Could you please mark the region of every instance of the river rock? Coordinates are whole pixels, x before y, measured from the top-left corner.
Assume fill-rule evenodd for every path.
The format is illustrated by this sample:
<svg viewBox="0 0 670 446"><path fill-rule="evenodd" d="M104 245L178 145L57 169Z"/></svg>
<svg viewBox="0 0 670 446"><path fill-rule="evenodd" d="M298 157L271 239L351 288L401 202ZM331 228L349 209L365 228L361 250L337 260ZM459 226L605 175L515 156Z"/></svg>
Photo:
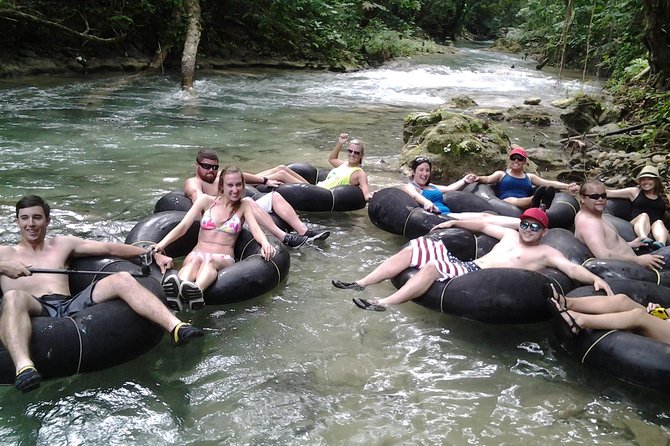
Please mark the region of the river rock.
<svg viewBox="0 0 670 446"><path fill-rule="evenodd" d="M611 123L615 123L621 117L622 111L622 107L609 103L604 103L603 106L603 110L601 114L597 117L597 121L600 126Z"/></svg>
<svg viewBox="0 0 670 446"><path fill-rule="evenodd" d="M551 123L551 115L546 111L534 108L524 107L515 107L508 109L507 114L506 121L511 122L516 122L545 127L549 126Z"/></svg>
<svg viewBox="0 0 670 446"><path fill-rule="evenodd" d="M599 102L593 98L586 96L578 98L576 102L567 108L565 112L561 113L560 117L567 129L569 135L586 133L590 129L598 125L598 121L596 117L601 115L602 111Z"/></svg>
<svg viewBox="0 0 670 446"><path fill-rule="evenodd" d="M530 148L526 149L529 156L529 161L535 162L536 168L534 169L529 165L527 171L555 171L565 169L569 161L569 154L564 151L561 151L554 148L546 148L538 147L536 148Z"/></svg>
<svg viewBox="0 0 670 446"><path fill-rule="evenodd" d="M500 109L479 108L481 109L476 109L473 113L473 115L479 118L486 119L490 119L494 120L501 121L505 119L505 115L504 110Z"/></svg>
<svg viewBox="0 0 670 446"><path fill-rule="evenodd" d="M616 123L614 122L603 125L594 127L589 130L588 131L589 134L595 134L604 135L608 133L616 131L620 129L620 126Z"/></svg>
<svg viewBox="0 0 670 446"><path fill-rule="evenodd" d="M417 139L423 133L425 129L430 127L438 123L442 120L442 115L438 111L430 113L422 112L410 113L405 119L403 131L403 140L406 144L411 140Z"/></svg>
<svg viewBox="0 0 670 446"><path fill-rule="evenodd" d="M451 98L445 105L448 108L452 108L464 110L474 107L478 105L473 99L466 95L458 95Z"/></svg>
<svg viewBox="0 0 670 446"><path fill-rule="evenodd" d="M462 177L465 172L489 173L502 168L506 165L507 153L510 142L503 129L489 121L484 121L468 115L438 109L429 114L414 113L407 116L404 129L405 143L401 156L401 164L408 165L416 156L427 156L433 162L433 177L436 182L450 182ZM428 124L439 118L439 123ZM421 133L417 134L420 127Z"/></svg>
<svg viewBox="0 0 670 446"><path fill-rule="evenodd" d="M561 109L565 109L567 108L575 102L575 98L567 98L565 99L560 99L550 102L550 105Z"/></svg>
<svg viewBox="0 0 670 446"><path fill-rule="evenodd" d="M524 104L527 105L539 105L541 101L541 98L537 97L530 97L532 98L527 98L524 100Z"/></svg>

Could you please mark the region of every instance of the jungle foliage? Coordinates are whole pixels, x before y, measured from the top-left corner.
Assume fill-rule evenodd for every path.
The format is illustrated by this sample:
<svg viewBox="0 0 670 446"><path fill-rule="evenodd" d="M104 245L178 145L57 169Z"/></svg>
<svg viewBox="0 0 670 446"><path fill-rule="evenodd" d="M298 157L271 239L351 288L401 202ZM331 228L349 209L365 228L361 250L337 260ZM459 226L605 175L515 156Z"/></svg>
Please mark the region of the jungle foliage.
<svg viewBox="0 0 670 446"><path fill-rule="evenodd" d="M626 71L635 60L650 60L652 72L663 71L667 58L664 49L670 48L667 29L670 0L488 0L200 0L202 12L202 35L198 54L202 56L230 58L275 58L310 61L335 67L381 62L393 57L435 50L435 44L459 37L490 39L502 36L510 29L516 29L515 37L526 51L553 64L564 62L566 66L620 79L626 78ZM184 0L62 0L0 0L0 38L3 43L0 54L18 50L29 51L40 56L55 53L90 56L102 53L135 54L153 54L160 48L174 48L172 55L175 61L185 36ZM658 29L656 34L645 32L649 27Z"/></svg>

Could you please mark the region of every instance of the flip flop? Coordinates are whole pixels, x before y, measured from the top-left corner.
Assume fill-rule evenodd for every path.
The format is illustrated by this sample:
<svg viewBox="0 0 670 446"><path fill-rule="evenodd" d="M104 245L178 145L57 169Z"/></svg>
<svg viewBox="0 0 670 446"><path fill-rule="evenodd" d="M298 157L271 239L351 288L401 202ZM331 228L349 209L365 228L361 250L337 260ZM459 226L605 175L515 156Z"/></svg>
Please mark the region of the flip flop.
<svg viewBox="0 0 670 446"><path fill-rule="evenodd" d="M378 312L386 311L386 306L380 304L375 301L369 301L364 299L354 298L352 300L355 305L360 308L364 310L375 311L380 311Z"/></svg>
<svg viewBox="0 0 670 446"><path fill-rule="evenodd" d="M33 390L39 387L42 379L42 377L33 365L29 366L26 366L19 370L16 376L15 381L15 387L25 393Z"/></svg>
<svg viewBox="0 0 670 446"><path fill-rule="evenodd" d="M558 302L551 298L547 300L547 304L554 319L559 321L564 338L569 338L578 336L582 329L578 324L567 308L559 308ZM568 319L566 319L563 315L567 315Z"/></svg>
<svg viewBox="0 0 670 446"><path fill-rule="evenodd" d="M163 279L162 284L167 300L168 306L173 310L177 311L181 311L183 307L179 297L180 295L180 289L181 285L180 280L176 274L170 274Z"/></svg>
<svg viewBox="0 0 670 446"><path fill-rule="evenodd" d="M337 280L332 280L331 282L334 287L341 289L345 289L359 291L363 291L366 287L362 286L355 282L344 282Z"/></svg>
<svg viewBox="0 0 670 446"><path fill-rule="evenodd" d="M180 294L183 299L188 302L189 306L192 310L197 310L203 308L205 304L203 295L203 291L199 288L197 284L189 281L182 281L180 288Z"/></svg>
<svg viewBox="0 0 670 446"><path fill-rule="evenodd" d="M551 282L548 282L543 285L544 287L544 294L558 303L561 309L567 309L567 298L563 295L559 293Z"/></svg>

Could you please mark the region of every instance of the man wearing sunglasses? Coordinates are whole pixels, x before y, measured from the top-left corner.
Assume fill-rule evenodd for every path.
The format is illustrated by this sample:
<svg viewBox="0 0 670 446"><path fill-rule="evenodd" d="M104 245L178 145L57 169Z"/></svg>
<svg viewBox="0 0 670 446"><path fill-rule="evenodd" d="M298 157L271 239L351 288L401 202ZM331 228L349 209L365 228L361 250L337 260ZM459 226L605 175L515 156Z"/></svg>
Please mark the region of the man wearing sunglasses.
<svg viewBox="0 0 670 446"><path fill-rule="evenodd" d="M289 247L300 247L306 243L325 239L330 235L330 231L316 231L307 228L290 204L278 193L270 192L255 201L249 198L254 215L260 226L267 230ZM194 203L199 194L218 195L218 186L219 162L218 154L214 151L209 149L202 149L196 154L195 176L186 180L184 186L184 192ZM278 227L268 214L272 212L276 214L295 230L298 234L287 233ZM245 182L253 184L271 184L267 178L248 173L243 173Z"/></svg>
<svg viewBox="0 0 670 446"><path fill-rule="evenodd" d="M644 237L638 237L630 242L626 242L610 222L602 218L606 203L607 196L605 184L597 180L592 180L583 184L580 189L581 205L580 211L575 215L575 236L578 240L586 245L594 256L599 259L611 259L626 260L634 262L645 267L664 269L663 256L652 254L636 255L633 249L645 245L642 241Z"/></svg>
<svg viewBox="0 0 670 446"><path fill-rule="evenodd" d="M442 281L481 269L490 268L516 268L534 271L549 267L558 269L573 279L583 283L592 284L595 290L605 290L609 296L613 294L608 284L602 279L580 265L570 262L558 249L539 243L546 232L549 221L546 213L538 208L529 208L521 216L518 230L506 228L479 220L451 220L439 224L434 229L457 227L486 234L499 240L489 253L475 260L466 262L458 259L448 251L442 242L423 237L410 241L409 245L385 261L373 271L362 279L349 283L333 280L334 287L361 291L367 286L393 278L408 267L418 267L419 271L399 289L388 297L375 301L370 301L363 299L353 299L355 305L365 310L384 311L388 305L400 304L423 295L435 281Z"/></svg>

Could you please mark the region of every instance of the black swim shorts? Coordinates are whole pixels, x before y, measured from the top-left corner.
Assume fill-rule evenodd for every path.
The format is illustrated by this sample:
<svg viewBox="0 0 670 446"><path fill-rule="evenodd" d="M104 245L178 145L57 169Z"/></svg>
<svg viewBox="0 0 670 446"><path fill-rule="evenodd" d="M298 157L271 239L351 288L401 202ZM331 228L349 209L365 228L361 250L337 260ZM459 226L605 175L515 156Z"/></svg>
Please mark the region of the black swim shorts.
<svg viewBox="0 0 670 446"><path fill-rule="evenodd" d="M92 300L92 293L96 283L94 282L73 297L59 294L54 294L44 295L36 298L42 306L43 310L41 316L50 317L67 317L73 315L96 304Z"/></svg>

